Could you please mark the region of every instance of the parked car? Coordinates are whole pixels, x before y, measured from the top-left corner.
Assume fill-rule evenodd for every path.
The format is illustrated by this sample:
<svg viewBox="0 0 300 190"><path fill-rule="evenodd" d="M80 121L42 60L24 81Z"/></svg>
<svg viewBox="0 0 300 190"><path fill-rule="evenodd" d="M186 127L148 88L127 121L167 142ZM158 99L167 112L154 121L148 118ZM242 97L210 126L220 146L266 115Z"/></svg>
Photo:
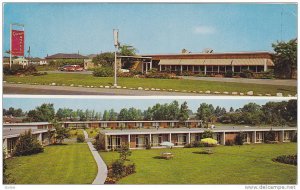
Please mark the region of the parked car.
<svg viewBox="0 0 300 190"><path fill-rule="evenodd" d="M85 69L79 65L65 65L63 66L58 68L58 70L63 71L70 71L71 72L82 71Z"/></svg>

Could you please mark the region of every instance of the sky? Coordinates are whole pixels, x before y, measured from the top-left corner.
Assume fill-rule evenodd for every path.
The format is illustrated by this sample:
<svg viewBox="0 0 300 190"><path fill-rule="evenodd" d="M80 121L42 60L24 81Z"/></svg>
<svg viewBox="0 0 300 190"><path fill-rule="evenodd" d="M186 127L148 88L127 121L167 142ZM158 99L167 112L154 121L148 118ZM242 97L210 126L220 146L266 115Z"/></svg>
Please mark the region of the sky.
<svg viewBox="0 0 300 190"><path fill-rule="evenodd" d="M142 3L138 4L130 3L84 3L4 3L3 53L9 49L9 29L10 23L21 23L25 25L25 49L31 48L31 56L43 57L57 53L79 53L84 55L114 50L113 41L113 28L119 29L119 41L123 44L133 45L140 54L171 53L180 53L183 48L187 49L192 52L200 52L207 47L217 52L266 51L272 51L272 43L282 40L286 41L297 37L297 4L260 4L256 3L248 4L227 3L219 4L152 4Z"/></svg>
<svg viewBox="0 0 300 190"><path fill-rule="evenodd" d="M208 99L204 100L198 99L177 99L172 98L164 99L145 99L141 98L127 99L114 99L116 98L108 99L99 99L71 97L72 98L14 98L4 97L3 100L3 108L8 109L9 107L20 108L24 111L28 111L34 109L44 103L53 103L56 111L60 108L70 108L74 110L80 109L84 110L88 109L97 111L102 113L106 110L113 109L119 112L123 108L128 108L133 107L138 109L145 110L150 106L151 107L157 103L163 104L166 103L170 103L175 100L176 100L181 104L185 101L187 101L189 108L194 112L196 112L201 103L211 104L215 107L218 106L225 107L229 111L230 107L237 109L242 107L246 104L252 102L262 105L270 101L284 101L282 100L278 100L258 99L254 100L242 99L220 99L222 98L214 99Z"/></svg>

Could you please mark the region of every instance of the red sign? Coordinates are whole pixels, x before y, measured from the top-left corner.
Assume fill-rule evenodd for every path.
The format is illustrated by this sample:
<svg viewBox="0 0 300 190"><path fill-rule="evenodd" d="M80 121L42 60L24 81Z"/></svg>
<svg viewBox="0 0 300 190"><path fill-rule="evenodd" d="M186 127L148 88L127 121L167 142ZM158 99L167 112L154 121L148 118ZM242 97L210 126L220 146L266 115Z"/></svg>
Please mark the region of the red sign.
<svg viewBox="0 0 300 190"><path fill-rule="evenodd" d="M24 35L24 31L16 30L12 30L11 37L12 49L11 54L14 56L24 56L24 41L25 43Z"/></svg>

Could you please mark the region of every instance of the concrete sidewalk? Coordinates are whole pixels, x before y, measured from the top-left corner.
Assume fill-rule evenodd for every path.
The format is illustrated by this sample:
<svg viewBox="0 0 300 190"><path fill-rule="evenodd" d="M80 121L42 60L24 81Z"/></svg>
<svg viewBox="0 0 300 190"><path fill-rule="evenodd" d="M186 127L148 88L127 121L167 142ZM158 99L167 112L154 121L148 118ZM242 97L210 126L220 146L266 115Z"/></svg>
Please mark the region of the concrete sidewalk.
<svg viewBox="0 0 300 190"><path fill-rule="evenodd" d="M98 171L97 175L92 184L99 185L104 184L105 181L107 177L107 167L105 163L101 157L98 152L93 146L92 142L87 142L87 143L92 154L97 164L98 170ZM85 139L88 139L88 135L86 131L84 129L83 133L84 132Z"/></svg>

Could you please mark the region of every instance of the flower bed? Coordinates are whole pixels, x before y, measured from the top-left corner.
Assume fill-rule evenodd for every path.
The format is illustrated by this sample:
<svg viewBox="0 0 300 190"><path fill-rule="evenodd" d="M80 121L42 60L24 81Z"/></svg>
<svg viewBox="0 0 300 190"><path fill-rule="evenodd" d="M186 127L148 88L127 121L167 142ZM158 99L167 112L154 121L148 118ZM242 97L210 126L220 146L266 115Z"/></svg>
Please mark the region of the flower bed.
<svg viewBox="0 0 300 190"><path fill-rule="evenodd" d="M283 156L279 156L273 159L272 160L276 162L284 163L286 164L297 165L297 155L281 155Z"/></svg>

